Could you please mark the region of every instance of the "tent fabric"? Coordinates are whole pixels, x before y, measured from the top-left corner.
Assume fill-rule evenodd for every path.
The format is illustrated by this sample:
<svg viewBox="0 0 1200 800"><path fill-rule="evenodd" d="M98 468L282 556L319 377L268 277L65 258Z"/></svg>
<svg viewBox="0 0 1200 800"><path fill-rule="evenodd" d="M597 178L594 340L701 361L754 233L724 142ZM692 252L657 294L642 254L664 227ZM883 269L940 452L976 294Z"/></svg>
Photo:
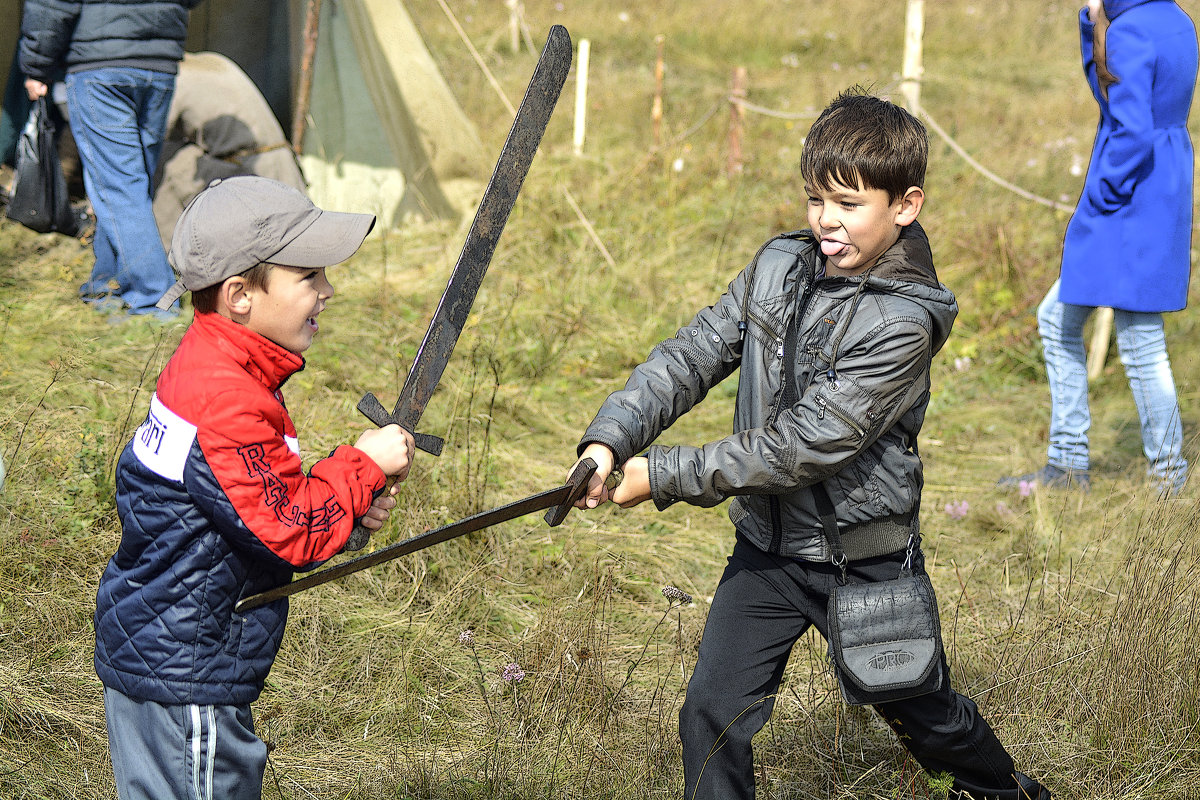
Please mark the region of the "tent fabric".
<svg viewBox="0 0 1200 800"><path fill-rule="evenodd" d="M457 185L464 180L476 188L486 169L477 132L456 101L403 6L393 0L343 0L337 4L323 2L310 111L301 160L312 193L340 209L369 212L398 221L413 214L427 218L453 218L462 214L462 200L455 200ZM362 206L365 186L375 205Z"/></svg>
<svg viewBox="0 0 1200 800"><path fill-rule="evenodd" d="M457 102L400 0L325 0L322 7L309 116L301 161L310 195L319 205L376 214L385 225L396 225L413 216L432 219L458 219L474 208L491 164L484 157L478 133ZM306 0L206 0L191 13L187 50L219 52L234 61L251 79L286 130L291 125L293 96L297 86ZM15 24L9 41L0 41L0 78L6 79L17 35ZM19 20L22 0L0 0L0 18Z"/></svg>
<svg viewBox="0 0 1200 800"><path fill-rule="evenodd" d="M252 81L232 60L218 53L186 53L180 65L169 115L153 206L156 222L165 247L169 250L174 226L187 203L213 180L238 175L257 175L278 180L302 191L307 189L303 174L280 124L266 100Z"/></svg>

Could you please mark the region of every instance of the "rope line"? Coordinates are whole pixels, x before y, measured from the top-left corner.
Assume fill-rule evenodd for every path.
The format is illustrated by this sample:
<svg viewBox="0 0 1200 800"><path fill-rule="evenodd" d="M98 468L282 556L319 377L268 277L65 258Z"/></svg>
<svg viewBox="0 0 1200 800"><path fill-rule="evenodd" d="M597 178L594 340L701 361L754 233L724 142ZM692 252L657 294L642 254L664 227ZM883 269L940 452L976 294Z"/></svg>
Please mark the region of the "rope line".
<svg viewBox="0 0 1200 800"><path fill-rule="evenodd" d="M1064 204L1038 196L1003 179L991 172L970 156L957 142L953 140L929 114L922 106L919 110L920 115L943 140L950 147L971 166L988 179L1026 199L1045 205L1053 209L1070 213L1074 210L1074 206Z"/></svg>
<svg viewBox="0 0 1200 800"><path fill-rule="evenodd" d="M1070 213L1074 211L1074 206L1062 203L1042 197L1009 182L989 170L977 161L940 126L922 106L918 113L927 122L929 126L950 148L974 169L990 181L1028 200L1039 203L1053 209ZM790 120L816 118L819 113L790 113L777 111L750 103L743 98L730 95L726 100L731 104L740 106L744 109L761 115Z"/></svg>
<svg viewBox="0 0 1200 800"><path fill-rule="evenodd" d="M750 103L744 98L729 96L728 101L732 104L739 105L745 109L766 116L782 119L792 120L807 119L814 119L819 116L819 112L801 112L793 113L778 111Z"/></svg>

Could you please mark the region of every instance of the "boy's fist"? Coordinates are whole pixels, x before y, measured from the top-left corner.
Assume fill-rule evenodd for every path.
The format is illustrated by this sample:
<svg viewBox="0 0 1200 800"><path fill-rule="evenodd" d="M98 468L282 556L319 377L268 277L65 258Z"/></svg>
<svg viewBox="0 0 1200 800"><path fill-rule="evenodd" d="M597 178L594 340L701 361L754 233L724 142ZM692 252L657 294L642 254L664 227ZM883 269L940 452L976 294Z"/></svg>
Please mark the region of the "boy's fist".
<svg viewBox="0 0 1200 800"><path fill-rule="evenodd" d="M355 446L369 456L385 474L399 481L406 480L415 452L414 440L410 433L396 424L390 424L383 427L366 431L356 441Z"/></svg>

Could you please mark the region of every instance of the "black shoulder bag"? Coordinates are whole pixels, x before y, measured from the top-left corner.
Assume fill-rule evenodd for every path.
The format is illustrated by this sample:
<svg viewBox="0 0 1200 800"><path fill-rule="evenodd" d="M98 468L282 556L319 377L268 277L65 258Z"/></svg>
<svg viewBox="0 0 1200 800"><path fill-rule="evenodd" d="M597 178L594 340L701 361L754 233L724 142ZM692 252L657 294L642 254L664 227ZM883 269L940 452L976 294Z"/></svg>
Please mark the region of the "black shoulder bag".
<svg viewBox="0 0 1200 800"><path fill-rule="evenodd" d="M856 584L846 584L848 559L837 524L834 505L823 482L810 486L834 565L841 570L841 579L831 594L827 611L830 653L844 701L852 705L868 705L919 696L940 689L943 679L940 619L932 583L926 574L913 575L911 561L919 539L919 498L913 512L907 546L907 556L896 579ZM800 309L798 290L784 342L784 383L780 405L793 403L799 390L794 383Z"/></svg>
<svg viewBox="0 0 1200 800"><path fill-rule="evenodd" d="M935 594L927 574L914 575L911 562L918 539L919 504L914 514L906 558L896 579L850 584L845 582L847 558L843 550L831 500L823 484L815 484L812 490L832 554L832 562L841 569L842 579L830 595L827 614L829 629L829 648L844 701L852 705L865 705L904 699L936 691L941 687L943 679L940 619Z"/></svg>

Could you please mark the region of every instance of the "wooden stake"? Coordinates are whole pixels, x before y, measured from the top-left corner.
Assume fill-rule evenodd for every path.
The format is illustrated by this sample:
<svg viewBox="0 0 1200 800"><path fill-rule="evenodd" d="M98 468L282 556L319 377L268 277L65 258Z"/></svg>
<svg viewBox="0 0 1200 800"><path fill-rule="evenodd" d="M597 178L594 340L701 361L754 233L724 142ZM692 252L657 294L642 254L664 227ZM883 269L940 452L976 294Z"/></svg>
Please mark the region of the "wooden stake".
<svg viewBox="0 0 1200 800"><path fill-rule="evenodd" d="M313 71L318 34L319 22L322 0L308 0L303 33L303 49L293 117L291 138L293 150L298 157L302 152L308 111L311 98Z"/></svg>
<svg viewBox="0 0 1200 800"><path fill-rule="evenodd" d="M922 56L922 47L924 20L924 0L908 0L907 8L905 42L900 90L904 97L907 110L914 116L918 114L920 99L920 84L923 75Z"/></svg>
<svg viewBox="0 0 1200 800"><path fill-rule="evenodd" d="M742 148L742 141L745 113L743 103L747 95L748 74L745 67L739 66L734 70L730 95L730 118L728 138L727 175L731 177L739 174L743 171Z"/></svg>
<svg viewBox="0 0 1200 800"><path fill-rule="evenodd" d="M655 37L657 49L655 72L655 93L652 108L652 117L654 146L656 151L661 148L662 140L663 98L664 68L664 47L665 37L661 33Z"/></svg>
<svg viewBox="0 0 1200 800"><path fill-rule="evenodd" d="M1113 325L1114 313L1113 309L1108 307L1099 307L1096 312L1087 360L1087 377L1089 381L1097 379L1102 373L1105 363Z"/></svg>
<svg viewBox="0 0 1200 800"><path fill-rule="evenodd" d="M510 46L512 52L515 53L519 52L521 42L520 29L520 8L521 0L507 0L506 4L509 10L509 24Z"/></svg>
<svg viewBox="0 0 1200 800"><path fill-rule="evenodd" d="M590 40L581 38L578 45L578 52L576 66L576 85L574 131L573 146L576 157L582 155L585 134L586 118L586 102L590 46Z"/></svg>

